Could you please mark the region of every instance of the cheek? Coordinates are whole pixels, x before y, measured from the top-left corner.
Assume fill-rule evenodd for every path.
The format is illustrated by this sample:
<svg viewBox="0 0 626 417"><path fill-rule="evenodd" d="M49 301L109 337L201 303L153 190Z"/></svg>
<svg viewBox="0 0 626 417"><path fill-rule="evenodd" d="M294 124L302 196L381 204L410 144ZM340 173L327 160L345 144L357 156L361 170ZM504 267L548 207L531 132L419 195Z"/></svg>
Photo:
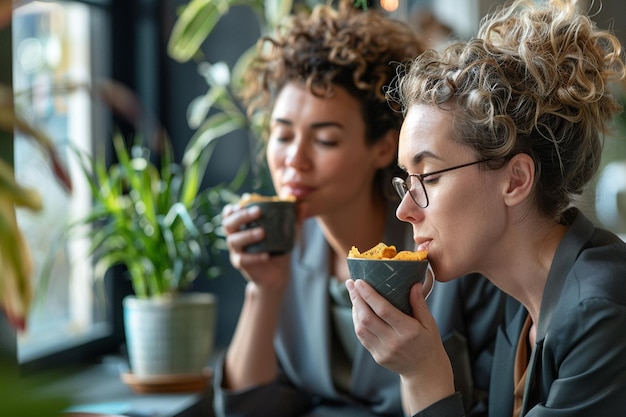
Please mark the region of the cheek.
<svg viewBox="0 0 626 417"><path fill-rule="evenodd" d="M266 158L268 166L271 172L274 172L284 166L285 156L285 148L280 146L274 141L270 140L267 145L266 152Z"/></svg>
<svg viewBox="0 0 626 417"><path fill-rule="evenodd" d="M497 197L497 193L486 180L479 180L465 186L446 191L447 197L444 201L438 198L431 201L433 211L430 218L436 225L438 243L436 253L436 273L444 280L448 280L475 270L480 267L484 253L490 251L492 246L496 245L504 230L505 220L505 212Z"/></svg>
<svg viewBox="0 0 626 417"><path fill-rule="evenodd" d="M457 276L472 272L484 270L486 257L485 254L497 252L501 239L506 229L504 212L490 207L484 206L478 208L478 215L462 219L463 215L454 226L455 232L448 234L446 241L448 247L454 248L449 253L454 255L452 259L447 258L447 262L449 262L456 267L452 269L451 275Z"/></svg>

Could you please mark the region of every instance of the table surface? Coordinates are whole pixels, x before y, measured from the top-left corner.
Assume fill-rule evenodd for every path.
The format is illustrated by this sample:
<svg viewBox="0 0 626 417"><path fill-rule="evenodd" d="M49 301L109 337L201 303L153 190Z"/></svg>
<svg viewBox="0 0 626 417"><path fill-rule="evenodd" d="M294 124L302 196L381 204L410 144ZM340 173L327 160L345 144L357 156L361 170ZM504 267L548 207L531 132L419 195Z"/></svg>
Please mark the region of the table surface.
<svg viewBox="0 0 626 417"><path fill-rule="evenodd" d="M206 390L201 392L140 394L136 393L126 384L122 382L121 375L128 370L122 359L108 358L98 364L92 365L66 376L56 379L43 390L44 394L70 397L72 406L67 410L74 412L97 413L135 417L173 417L193 415L190 411L200 406L206 408L201 412L204 417L212 414L210 407L211 388L209 383Z"/></svg>

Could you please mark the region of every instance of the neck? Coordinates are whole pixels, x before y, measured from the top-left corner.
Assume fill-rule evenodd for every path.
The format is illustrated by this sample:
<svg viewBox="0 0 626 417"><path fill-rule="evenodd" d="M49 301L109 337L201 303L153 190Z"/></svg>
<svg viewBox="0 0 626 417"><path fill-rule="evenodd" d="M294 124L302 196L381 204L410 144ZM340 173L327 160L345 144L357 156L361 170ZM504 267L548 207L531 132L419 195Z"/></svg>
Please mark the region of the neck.
<svg viewBox="0 0 626 417"><path fill-rule="evenodd" d="M383 200L377 203L359 205L357 209L353 205L349 209L316 217L331 248L333 260L331 272L342 281L349 278L347 267L346 256L353 245L363 251L370 248L382 241L385 231L387 208Z"/></svg>
<svg viewBox="0 0 626 417"><path fill-rule="evenodd" d="M535 326L538 322L543 294L556 250L567 230L566 227L555 222L539 221L535 218L531 220L532 224L526 221L517 223L505 233L505 241L492 247L499 247L498 255L493 257L499 261L484 273L490 278L497 286L523 304L531 317L532 322Z"/></svg>

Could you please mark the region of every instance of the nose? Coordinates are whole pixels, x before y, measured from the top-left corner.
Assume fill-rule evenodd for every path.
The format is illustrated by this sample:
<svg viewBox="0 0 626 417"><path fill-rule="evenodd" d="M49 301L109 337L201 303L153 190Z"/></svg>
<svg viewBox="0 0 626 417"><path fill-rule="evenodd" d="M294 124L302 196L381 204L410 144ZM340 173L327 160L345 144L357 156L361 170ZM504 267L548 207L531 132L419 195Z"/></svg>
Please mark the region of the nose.
<svg viewBox="0 0 626 417"><path fill-rule="evenodd" d="M398 206L396 210L396 215L399 220L413 224L417 223L423 219L424 215L424 209L420 208L412 199L407 192L403 197Z"/></svg>
<svg viewBox="0 0 626 417"><path fill-rule="evenodd" d="M296 169L301 170L307 169L310 165L310 161L309 159L305 141L303 140L293 140L289 145L286 150L285 155L285 165Z"/></svg>

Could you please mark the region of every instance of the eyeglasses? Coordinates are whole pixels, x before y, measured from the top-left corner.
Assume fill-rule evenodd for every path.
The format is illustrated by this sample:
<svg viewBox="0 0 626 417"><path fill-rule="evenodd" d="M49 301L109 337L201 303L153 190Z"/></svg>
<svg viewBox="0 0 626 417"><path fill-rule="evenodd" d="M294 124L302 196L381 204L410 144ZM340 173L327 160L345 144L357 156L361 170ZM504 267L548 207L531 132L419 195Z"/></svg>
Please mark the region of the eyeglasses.
<svg viewBox="0 0 626 417"><path fill-rule="evenodd" d="M450 171L489 161L492 159L484 159L456 166L433 172L422 174L409 174L406 179L395 177L392 180L393 186L402 199L408 193L416 204L421 208L425 208L429 205L429 201L424 182L425 179L433 175L441 174Z"/></svg>

